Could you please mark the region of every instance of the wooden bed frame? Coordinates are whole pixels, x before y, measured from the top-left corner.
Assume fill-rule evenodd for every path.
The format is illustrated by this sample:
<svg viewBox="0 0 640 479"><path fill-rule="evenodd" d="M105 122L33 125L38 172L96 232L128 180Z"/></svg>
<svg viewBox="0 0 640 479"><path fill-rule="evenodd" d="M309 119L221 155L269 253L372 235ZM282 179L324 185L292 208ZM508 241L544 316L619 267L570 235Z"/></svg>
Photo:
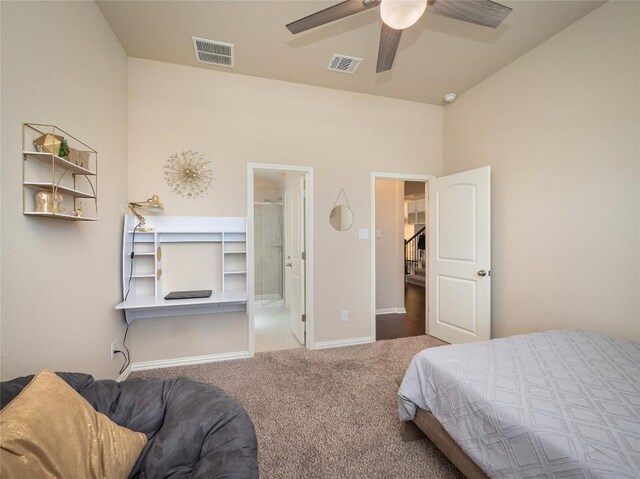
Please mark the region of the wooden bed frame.
<svg viewBox="0 0 640 479"><path fill-rule="evenodd" d="M402 437L405 442L409 442L427 437L460 471L467 479L490 479L480 468L460 447L446 431L435 417L429 412L422 409L418 408L414 420L404 422L403 426Z"/></svg>
<svg viewBox="0 0 640 479"><path fill-rule="evenodd" d="M409 442L425 438L429 439L459 470L467 479L490 479L474 461L467 455L447 432L431 412L417 408L415 418L411 421L404 421L401 435L404 442ZM397 385L400 386L402 378L396 380Z"/></svg>

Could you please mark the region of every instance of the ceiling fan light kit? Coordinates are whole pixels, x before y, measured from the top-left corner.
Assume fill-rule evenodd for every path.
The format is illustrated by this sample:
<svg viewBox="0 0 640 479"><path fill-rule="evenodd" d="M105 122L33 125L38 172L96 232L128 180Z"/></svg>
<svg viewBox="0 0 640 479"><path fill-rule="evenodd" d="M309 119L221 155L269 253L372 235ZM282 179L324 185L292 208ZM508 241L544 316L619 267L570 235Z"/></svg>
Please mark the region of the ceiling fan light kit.
<svg viewBox="0 0 640 479"><path fill-rule="evenodd" d="M425 11L431 14L435 14L470 23L496 29L513 9L490 0L344 0L342 2L287 24L286 28L294 35L347 17L375 7L380 5L380 13L383 22L379 45L376 73L391 70L400 41L403 30L415 24Z"/></svg>
<svg viewBox="0 0 640 479"><path fill-rule="evenodd" d="M416 23L425 12L427 5L427 0L382 0L380 4L380 14L383 22L388 26L397 30L402 30L408 28Z"/></svg>

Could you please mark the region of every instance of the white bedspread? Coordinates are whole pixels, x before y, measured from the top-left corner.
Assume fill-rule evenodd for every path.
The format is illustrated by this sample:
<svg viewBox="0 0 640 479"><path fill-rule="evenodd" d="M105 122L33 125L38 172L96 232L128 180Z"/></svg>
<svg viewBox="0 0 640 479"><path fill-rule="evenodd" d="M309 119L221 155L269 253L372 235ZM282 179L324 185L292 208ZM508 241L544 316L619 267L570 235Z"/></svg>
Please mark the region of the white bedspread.
<svg viewBox="0 0 640 479"><path fill-rule="evenodd" d="M419 353L413 358L398 392L401 420L412 420L418 407L430 411L467 454L492 478L510 477L537 478L640 478L640 344L600 334L580 331L549 331L477 343L430 348Z"/></svg>

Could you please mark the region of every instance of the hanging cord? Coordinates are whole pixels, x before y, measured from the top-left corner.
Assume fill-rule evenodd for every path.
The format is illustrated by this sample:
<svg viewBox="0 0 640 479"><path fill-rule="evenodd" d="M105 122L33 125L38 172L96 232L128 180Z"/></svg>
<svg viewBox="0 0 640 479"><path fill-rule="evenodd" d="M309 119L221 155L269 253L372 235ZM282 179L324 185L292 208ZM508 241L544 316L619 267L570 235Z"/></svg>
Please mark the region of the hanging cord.
<svg viewBox="0 0 640 479"><path fill-rule="evenodd" d="M126 301L130 292L133 275L135 252L135 237L137 229L143 224L140 222L133 228L132 241L132 250L130 256L130 274L128 280L127 286L127 290L124 296L124 301ZM126 341L130 324L128 322L123 338L122 345L125 351L119 350L114 350L114 353L121 354L125 357L125 361L119 372L120 375L127 369L130 364L130 351L126 345ZM123 312L125 321L126 321L126 313Z"/></svg>
<svg viewBox="0 0 640 479"><path fill-rule="evenodd" d="M132 243L132 250L130 256L130 274L128 280L127 290L124 297L124 301L126 301L130 292L132 279L133 275L134 261L135 254L134 250L135 246L135 237L137 229L143 224L140 222L133 228Z"/></svg>
<svg viewBox="0 0 640 479"><path fill-rule="evenodd" d="M335 208L338 203L339 200L341 195L345 195L344 196L346 202L346 206L348 206L350 210L351 208L348 198L344 189L342 187L336 199L332 208L332 209Z"/></svg>
<svg viewBox="0 0 640 479"><path fill-rule="evenodd" d="M115 350L114 353L119 353L123 355L125 359L125 361L118 373L121 374L129 367L130 363L130 351L126 345L126 341L129 328L130 324L127 324L124 335L122 344L125 351Z"/></svg>

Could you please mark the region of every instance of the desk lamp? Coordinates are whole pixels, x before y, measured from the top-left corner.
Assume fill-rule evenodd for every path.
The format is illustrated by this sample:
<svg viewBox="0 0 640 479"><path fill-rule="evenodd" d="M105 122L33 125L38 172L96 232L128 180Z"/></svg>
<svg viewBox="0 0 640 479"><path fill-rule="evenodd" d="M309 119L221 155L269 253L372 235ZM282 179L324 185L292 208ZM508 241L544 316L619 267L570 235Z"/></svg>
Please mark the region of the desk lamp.
<svg viewBox="0 0 640 479"><path fill-rule="evenodd" d="M135 209L138 208L145 208L151 211L156 212L165 209L159 199L159 195L154 195L150 198L143 202L129 202L128 207L140 221L140 226L136 229L141 232L147 232L155 230L150 226L146 226L145 218Z"/></svg>

